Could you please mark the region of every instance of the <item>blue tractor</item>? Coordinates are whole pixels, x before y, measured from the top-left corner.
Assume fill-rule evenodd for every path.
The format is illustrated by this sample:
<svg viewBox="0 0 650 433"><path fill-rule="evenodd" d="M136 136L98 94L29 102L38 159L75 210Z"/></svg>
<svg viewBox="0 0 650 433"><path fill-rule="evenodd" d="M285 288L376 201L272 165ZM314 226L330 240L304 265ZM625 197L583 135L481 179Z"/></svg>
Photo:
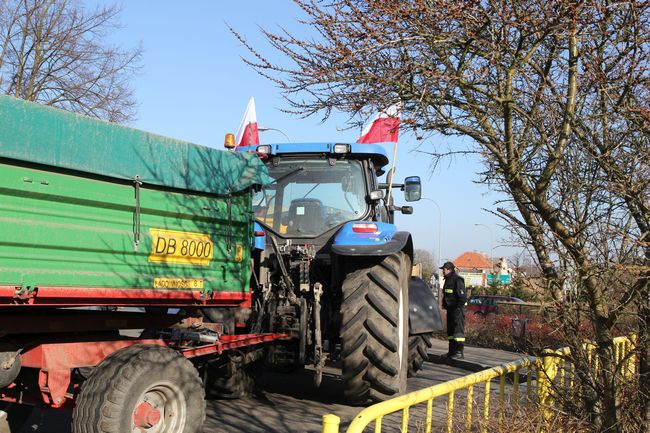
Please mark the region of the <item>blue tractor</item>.
<svg viewBox="0 0 650 433"><path fill-rule="evenodd" d="M269 348L265 362L278 368L291 369L307 365L315 366L315 383L319 386L326 359L341 363L344 400L352 404L382 401L405 392L407 376L413 376L424 362L432 333L441 330L440 312L432 291L422 280L412 277L413 243L410 233L398 230L394 223L394 212L412 213L412 206L394 206L392 192L398 189L404 191L406 201L420 200L421 186L419 177L407 177L403 184L392 183L390 173L385 184L379 181L390 161L382 145L365 144L317 143L313 144L279 144L239 147L237 151L256 152L264 161L274 182L255 193L253 200L256 223L252 278L253 296L253 314L249 321L250 331L284 333L288 339Z"/></svg>

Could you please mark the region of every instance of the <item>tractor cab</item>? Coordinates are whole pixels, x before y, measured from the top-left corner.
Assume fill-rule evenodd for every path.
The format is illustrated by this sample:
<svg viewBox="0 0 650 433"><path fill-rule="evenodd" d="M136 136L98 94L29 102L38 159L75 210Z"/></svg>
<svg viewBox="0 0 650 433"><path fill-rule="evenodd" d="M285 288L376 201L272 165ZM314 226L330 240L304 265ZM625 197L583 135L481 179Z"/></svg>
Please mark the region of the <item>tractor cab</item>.
<svg viewBox="0 0 650 433"><path fill-rule="evenodd" d="M259 190L252 200L258 224L282 239L317 239L334 231L346 223L356 221L392 222L392 213L397 209L391 206L387 196L388 184L379 182L379 177L385 173L385 168L388 164L388 156L381 145L330 143L314 143L310 144L274 144L237 148L238 151L254 152L264 159L270 175L275 181ZM403 189L407 188L406 195L407 201L419 200L420 181L418 177L411 177L403 184L393 186ZM400 209L409 213L410 208Z"/></svg>

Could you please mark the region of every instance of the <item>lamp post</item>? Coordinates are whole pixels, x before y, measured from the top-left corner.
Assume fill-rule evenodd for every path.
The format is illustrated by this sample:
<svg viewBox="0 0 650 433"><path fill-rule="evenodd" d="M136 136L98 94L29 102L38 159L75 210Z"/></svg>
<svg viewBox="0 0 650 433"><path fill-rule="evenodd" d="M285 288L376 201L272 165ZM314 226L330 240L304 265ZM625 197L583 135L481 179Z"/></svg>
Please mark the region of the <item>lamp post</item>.
<svg viewBox="0 0 650 433"><path fill-rule="evenodd" d="M436 207L438 211L439 216L438 235L438 267L442 266L441 247L441 236L442 218L442 214L441 209L437 202L432 199L424 197L421 197L421 199L429 201L433 203Z"/></svg>
<svg viewBox="0 0 650 433"><path fill-rule="evenodd" d="M282 130L274 128L268 127L259 127L258 125L258 132L263 132L274 131L278 132L284 136L289 144L291 141L287 135Z"/></svg>
<svg viewBox="0 0 650 433"><path fill-rule="evenodd" d="M488 226L484 224L480 223L476 223L473 225L487 228L490 234L490 264L491 262L490 274L492 274L494 279L494 268L493 253L494 247L493 238L493 234L492 229Z"/></svg>

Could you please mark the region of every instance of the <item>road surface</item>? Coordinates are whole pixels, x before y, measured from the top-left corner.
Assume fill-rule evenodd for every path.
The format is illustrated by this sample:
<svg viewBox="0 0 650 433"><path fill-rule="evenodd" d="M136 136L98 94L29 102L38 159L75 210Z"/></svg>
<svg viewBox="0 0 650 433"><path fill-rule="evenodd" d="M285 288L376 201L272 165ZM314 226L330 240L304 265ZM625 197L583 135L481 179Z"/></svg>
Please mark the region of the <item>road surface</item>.
<svg viewBox="0 0 650 433"><path fill-rule="evenodd" d="M204 426L204 433L320 433L322 429L322 415L332 413L342 418L342 426L346 426L362 408L341 404L341 385L340 370L334 366L327 366L320 389L312 386L313 374L311 370L288 373L264 372L259 381L259 388L253 397L236 400L208 400L206 422ZM35 409L24 427L17 433L69 433L70 413L65 411L43 410ZM425 362L418 376L408 380L408 391L424 388L468 374L467 370L446 365ZM466 352L466 360L487 366L495 365L517 359L519 355L507 352L467 347ZM434 356L446 351L446 341L435 341L430 355ZM445 411L444 407L437 407L434 413L439 425L444 421ZM394 429L385 426L383 431L388 432ZM413 416L421 415L420 411L414 411ZM386 424L390 423L390 418L386 418Z"/></svg>

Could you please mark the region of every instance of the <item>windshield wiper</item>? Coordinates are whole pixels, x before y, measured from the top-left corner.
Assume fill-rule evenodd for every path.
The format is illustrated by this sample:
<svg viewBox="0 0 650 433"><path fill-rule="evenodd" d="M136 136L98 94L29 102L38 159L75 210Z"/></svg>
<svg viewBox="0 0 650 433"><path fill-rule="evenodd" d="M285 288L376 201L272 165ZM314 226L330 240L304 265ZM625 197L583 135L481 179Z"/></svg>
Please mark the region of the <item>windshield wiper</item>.
<svg viewBox="0 0 650 433"><path fill-rule="evenodd" d="M357 214L357 212L354 208L350 202L347 197L347 192L345 192L343 196L346 202L350 208L353 213Z"/></svg>
<svg viewBox="0 0 650 433"><path fill-rule="evenodd" d="M318 187L321 183L317 183L314 187L309 190L302 198L305 198Z"/></svg>
<svg viewBox="0 0 650 433"><path fill-rule="evenodd" d="M304 167L300 167L281 176L273 181L271 184L280 182L281 181L286 179L291 176L292 176L297 173L304 170Z"/></svg>

